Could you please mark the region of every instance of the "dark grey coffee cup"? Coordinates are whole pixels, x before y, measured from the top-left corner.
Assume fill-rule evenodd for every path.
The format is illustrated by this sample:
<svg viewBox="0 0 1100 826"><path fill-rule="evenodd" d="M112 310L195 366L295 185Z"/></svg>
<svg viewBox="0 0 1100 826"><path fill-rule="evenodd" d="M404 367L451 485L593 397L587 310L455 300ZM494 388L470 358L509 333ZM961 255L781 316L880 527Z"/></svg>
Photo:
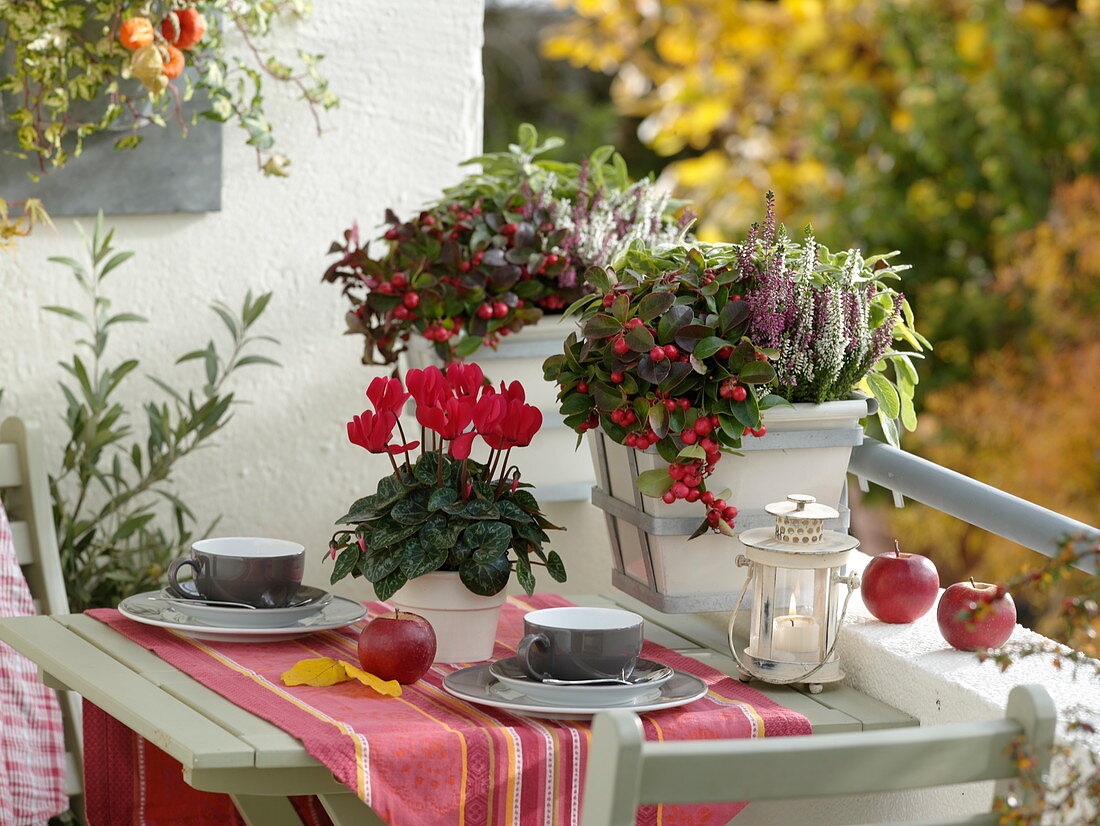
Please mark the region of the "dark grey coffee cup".
<svg viewBox="0 0 1100 826"><path fill-rule="evenodd" d="M517 650L518 660L525 673L534 680L548 679L573 680L626 677L630 675L641 652L643 641L643 617L634 613L618 609L577 607L562 607L532 611L524 617L525 634Z"/></svg>
<svg viewBox="0 0 1100 826"><path fill-rule="evenodd" d="M169 592L178 597L187 598L188 594L181 589L177 578L180 567L192 567L195 590L203 599L244 603L260 608L280 608L289 605L295 597L304 574L305 548L300 544L285 540L250 537L226 537L202 540L194 543L189 556L175 559L168 568Z"/></svg>

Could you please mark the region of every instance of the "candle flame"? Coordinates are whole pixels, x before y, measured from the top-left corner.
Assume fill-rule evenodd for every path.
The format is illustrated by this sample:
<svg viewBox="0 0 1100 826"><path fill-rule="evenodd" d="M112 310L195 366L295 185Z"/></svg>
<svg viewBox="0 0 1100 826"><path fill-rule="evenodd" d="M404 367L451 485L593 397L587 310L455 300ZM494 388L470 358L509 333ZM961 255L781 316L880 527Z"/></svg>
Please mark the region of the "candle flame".
<svg viewBox="0 0 1100 826"><path fill-rule="evenodd" d="M797 608L796 597L794 593L792 593L789 604L789 614L793 616L797 613ZM793 620L792 623L793 626Z"/></svg>

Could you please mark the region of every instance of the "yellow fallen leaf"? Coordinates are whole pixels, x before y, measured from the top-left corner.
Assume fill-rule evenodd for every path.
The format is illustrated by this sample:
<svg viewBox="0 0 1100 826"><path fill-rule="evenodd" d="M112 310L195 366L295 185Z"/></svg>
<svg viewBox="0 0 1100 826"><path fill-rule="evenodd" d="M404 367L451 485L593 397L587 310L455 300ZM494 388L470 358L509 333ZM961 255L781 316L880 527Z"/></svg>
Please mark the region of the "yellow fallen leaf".
<svg viewBox="0 0 1100 826"><path fill-rule="evenodd" d="M280 677L286 686L306 685L324 687L347 681L349 677L345 670L344 663L330 658L313 658L299 661L288 671Z"/></svg>
<svg viewBox="0 0 1100 826"><path fill-rule="evenodd" d="M348 677L356 679L365 685L384 695L397 697L402 695L402 686L395 680L384 680L346 661L340 661Z"/></svg>

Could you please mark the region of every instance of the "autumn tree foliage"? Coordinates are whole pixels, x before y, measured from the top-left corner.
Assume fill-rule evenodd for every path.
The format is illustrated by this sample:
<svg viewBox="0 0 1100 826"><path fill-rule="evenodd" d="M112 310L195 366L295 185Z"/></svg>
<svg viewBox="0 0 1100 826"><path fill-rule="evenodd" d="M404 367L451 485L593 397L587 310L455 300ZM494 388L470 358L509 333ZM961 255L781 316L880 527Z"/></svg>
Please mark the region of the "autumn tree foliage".
<svg viewBox="0 0 1100 826"><path fill-rule="evenodd" d="M1000 347L977 358L969 381L929 393L919 429L909 447L927 458L1091 525L1100 517L1100 429L1096 422L1097 395L1100 390L1100 341L1095 334L1100 303L1100 178L1089 176L1057 188L1048 218L1019 238L1013 248L1012 262L997 268L990 292L1028 323L1007 331ZM893 514L895 534L906 537L907 550L934 557L945 583L971 576L1000 582L1036 560L1033 553L931 509L912 505ZM1045 592L1042 603L1031 605L1035 616L1045 615L1039 629L1054 633L1065 597L1079 592L1072 578Z"/></svg>
<svg viewBox="0 0 1100 826"><path fill-rule="evenodd" d="M930 384L943 384L967 375L971 355L997 343L1006 308L989 299L985 288L1006 242L1044 217L1054 185L1100 168L1100 3L972 0L573 0L574 19L548 36L543 49L550 56L615 75L611 91L621 112L642 118L641 138L674 161L669 168L681 193L699 206L702 238L735 237L751 220L762 191L774 189L796 227L809 221L826 244L855 239L864 248L901 249L914 268L911 281L922 328L937 344Z"/></svg>

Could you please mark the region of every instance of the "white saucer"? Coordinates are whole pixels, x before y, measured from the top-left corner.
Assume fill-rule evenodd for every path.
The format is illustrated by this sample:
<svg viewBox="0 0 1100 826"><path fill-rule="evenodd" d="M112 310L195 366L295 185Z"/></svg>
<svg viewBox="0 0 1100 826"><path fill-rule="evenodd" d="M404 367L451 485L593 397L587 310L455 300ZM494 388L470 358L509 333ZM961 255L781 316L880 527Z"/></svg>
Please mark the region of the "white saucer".
<svg viewBox="0 0 1100 826"><path fill-rule="evenodd" d="M642 713L685 705L704 696L708 690L706 683L696 676L676 670L667 681L646 694L618 704L597 706L584 703L561 703L540 701L506 686L490 673L491 663L484 663L461 669L445 676L443 682L444 689L456 697L482 705L499 708L519 715L555 719L589 719L594 714L607 708L623 708ZM568 687L570 691L578 687Z"/></svg>
<svg viewBox="0 0 1100 826"><path fill-rule="evenodd" d="M170 629L181 635L197 639L225 642L267 642L292 640L320 631L341 628L362 618L366 613L365 607L358 602L335 595L318 610L289 624L276 627L243 627L202 620L177 609L174 605L179 601L163 599L160 590L129 596L119 604L119 611L127 618L143 624ZM224 609L244 613L246 609Z"/></svg>
<svg viewBox="0 0 1100 826"><path fill-rule="evenodd" d="M635 685L554 685L540 682L527 677L520 665L518 657L510 657L489 664L490 674L506 687L541 702L562 705L600 707L612 706L634 701L643 697L655 698L660 696L659 688L674 676L675 672L670 672L667 676ZM650 660L638 659L632 676L642 677L666 666Z"/></svg>
<svg viewBox="0 0 1100 826"><path fill-rule="evenodd" d="M332 600L332 594L316 588L302 588L301 593L306 602L287 608L261 608L253 609L210 605L171 595L165 588L157 595L181 613L206 623L229 628L272 628L289 626L318 612Z"/></svg>

